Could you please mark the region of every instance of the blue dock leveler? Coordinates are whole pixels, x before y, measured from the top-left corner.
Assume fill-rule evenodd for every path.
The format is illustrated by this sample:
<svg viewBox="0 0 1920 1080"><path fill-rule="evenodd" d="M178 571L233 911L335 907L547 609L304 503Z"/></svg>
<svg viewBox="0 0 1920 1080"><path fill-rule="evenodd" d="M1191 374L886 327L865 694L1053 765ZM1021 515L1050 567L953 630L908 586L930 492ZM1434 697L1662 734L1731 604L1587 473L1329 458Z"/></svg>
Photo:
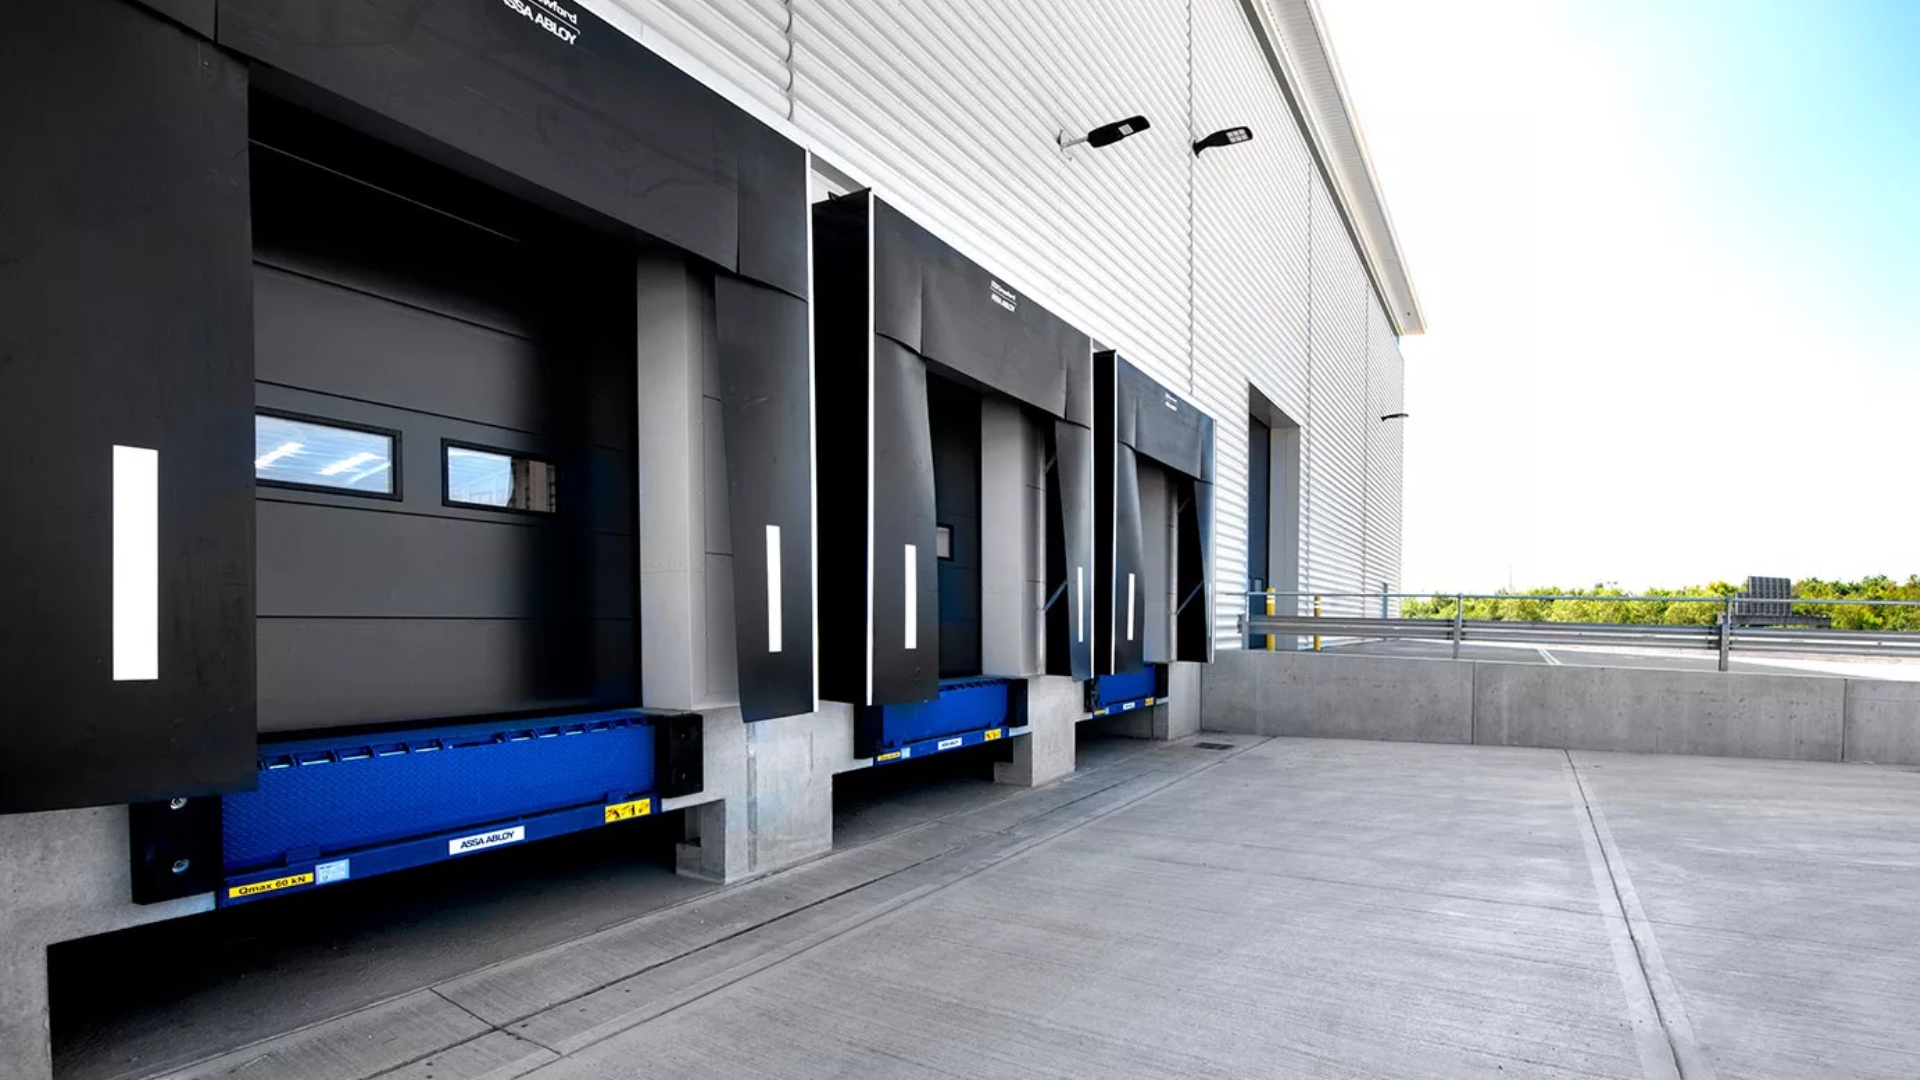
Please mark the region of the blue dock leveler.
<svg viewBox="0 0 1920 1080"><path fill-rule="evenodd" d="M1146 664L1141 671L1098 676L1086 683L1087 708L1089 719L1110 716L1165 703L1168 691L1168 667L1164 664Z"/></svg>
<svg viewBox="0 0 1920 1080"><path fill-rule="evenodd" d="M1025 680L990 678L943 679L938 697L931 701L900 705L860 706L857 711L855 729L855 757L870 758L875 766L901 762L934 754L999 741L1025 725L1027 712L1027 685Z"/></svg>
<svg viewBox="0 0 1920 1080"><path fill-rule="evenodd" d="M210 891L222 907L318 888L652 815L662 799L702 789L700 717L696 714L670 716L615 710L270 741L260 744L256 788L227 796L141 804L130 808L135 901L147 903Z"/></svg>

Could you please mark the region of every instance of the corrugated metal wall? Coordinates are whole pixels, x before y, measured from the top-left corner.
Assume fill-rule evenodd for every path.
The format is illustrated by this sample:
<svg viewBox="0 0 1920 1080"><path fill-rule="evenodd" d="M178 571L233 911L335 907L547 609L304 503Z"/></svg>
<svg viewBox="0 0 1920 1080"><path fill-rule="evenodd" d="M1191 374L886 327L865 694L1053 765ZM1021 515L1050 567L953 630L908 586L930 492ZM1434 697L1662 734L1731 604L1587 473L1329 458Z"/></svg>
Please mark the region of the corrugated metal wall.
<svg viewBox="0 0 1920 1080"><path fill-rule="evenodd" d="M958 248L1213 413L1218 421L1215 590L1217 643L1233 648L1245 579L1246 449L1243 431L1253 386L1303 428L1302 588L1359 592L1399 578L1399 424L1380 425L1375 400L1400 401L1399 355L1358 257L1240 0L590 0L590 6L694 74L792 127L821 159L879 188L888 199ZM1157 129L1103 150L1059 151L1055 136L1137 113L1150 116ZM1255 128L1254 142L1192 157L1191 139L1237 123Z"/></svg>
<svg viewBox="0 0 1920 1080"><path fill-rule="evenodd" d="M1332 593L1358 593L1365 588L1363 576L1366 426L1368 309L1375 306L1364 270L1324 184L1315 176L1311 208L1311 242L1309 414L1305 424L1303 476L1306 504L1303 514L1303 588ZM1351 599L1327 602L1327 612L1359 612L1359 602Z"/></svg>
<svg viewBox="0 0 1920 1080"><path fill-rule="evenodd" d="M1256 131L1253 142L1206 152L1194 160L1193 303L1196 398L1218 418L1216 529L1218 548L1214 577L1217 640L1224 648L1240 640L1235 624L1247 584L1245 570L1247 445L1243 434L1251 384L1299 425L1308 424L1309 204L1314 168L1310 151L1265 60L1251 24L1235 0L1203 0L1194 5L1194 96L1192 122L1195 138L1228 126L1246 124Z"/></svg>
<svg viewBox="0 0 1920 1080"><path fill-rule="evenodd" d="M1377 419L1404 410L1403 362L1396 337L1379 305L1370 305L1368 328L1368 406L1366 418L1371 433L1367 441L1367 492L1363 557L1365 586L1371 591L1385 584L1391 592L1400 589L1401 509L1404 421L1381 421Z"/></svg>
<svg viewBox="0 0 1920 1080"><path fill-rule="evenodd" d="M791 14L786 0L605 0L587 5L631 33L637 29L640 41L703 79L716 76L778 116L790 115L789 92L791 79L789 27ZM611 8L627 18L619 18L605 9Z"/></svg>
<svg viewBox="0 0 1920 1080"><path fill-rule="evenodd" d="M825 157L872 180L892 202L1023 291L1127 354L1139 366L1184 391L1187 387L1187 151L1178 138L1135 138L1103 151L1060 152L1056 135L1140 112L1177 126L1187 107L1186 15L1183 0L1086 0L1068 4L1015 0L880 3L875 0L793 0L793 117Z"/></svg>

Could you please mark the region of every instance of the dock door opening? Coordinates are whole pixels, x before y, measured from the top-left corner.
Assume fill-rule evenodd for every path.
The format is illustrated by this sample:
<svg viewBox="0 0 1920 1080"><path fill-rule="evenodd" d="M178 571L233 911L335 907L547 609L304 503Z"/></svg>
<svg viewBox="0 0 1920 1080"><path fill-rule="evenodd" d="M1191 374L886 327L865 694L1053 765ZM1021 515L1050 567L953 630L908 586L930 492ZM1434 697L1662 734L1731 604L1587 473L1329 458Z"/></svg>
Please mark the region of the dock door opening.
<svg viewBox="0 0 1920 1080"><path fill-rule="evenodd" d="M250 110L254 253L259 729L286 732L637 703L631 257L618 244L256 91Z"/></svg>
<svg viewBox="0 0 1920 1080"><path fill-rule="evenodd" d="M939 674L942 680L983 675L982 649L981 396L950 381L935 377L928 380L929 429L932 452L936 528L933 550L938 582Z"/></svg>

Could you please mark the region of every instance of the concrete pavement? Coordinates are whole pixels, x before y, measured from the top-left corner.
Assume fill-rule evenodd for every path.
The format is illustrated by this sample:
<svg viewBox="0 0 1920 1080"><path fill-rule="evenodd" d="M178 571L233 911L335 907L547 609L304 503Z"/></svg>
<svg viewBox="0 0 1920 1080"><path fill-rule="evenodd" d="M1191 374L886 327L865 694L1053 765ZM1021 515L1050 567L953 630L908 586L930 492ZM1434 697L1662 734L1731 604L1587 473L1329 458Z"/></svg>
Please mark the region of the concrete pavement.
<svg viewBox="0 0 1920 1080"><path fill-rule="evenodd" d="M926 803L935 818L870 825L870 840L790 871L692 897L607 928L431 983L354 1013L175 1072L174 1076L499 1078L1036 1076L1401 1077L1910 1077L1920 1072L1920 770L1883 767L1204 734L1111 759L1056 785L973 800L952 792Z"/></svg>

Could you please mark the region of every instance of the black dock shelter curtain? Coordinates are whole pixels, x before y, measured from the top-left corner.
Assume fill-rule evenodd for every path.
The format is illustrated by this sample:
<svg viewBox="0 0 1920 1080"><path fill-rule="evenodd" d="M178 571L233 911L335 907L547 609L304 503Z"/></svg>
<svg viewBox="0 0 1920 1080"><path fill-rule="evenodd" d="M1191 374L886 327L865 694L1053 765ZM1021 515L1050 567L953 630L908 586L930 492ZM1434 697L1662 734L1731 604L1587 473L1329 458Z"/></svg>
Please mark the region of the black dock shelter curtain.
<svg viewBox="0 0 1920 1080"><path fill-rule="evenodd" d="M1091 514L1093 401L1090 339L869 192L857 192L815 206L816 383L819 431L822 627L822 696L864 704L908 703L937 697L939 641L933 465L926 385L929 370L966 386L1007 397L1052 419L1049 455L1047 658L1049 670L1086 678L1092 671L1092 529Z"/></svg>
<svg viewBox="0 0 1920 1080"><path fill-rule="evenodd" d="M1053 422L1048 456L1050 463L1046 478L1048 519L1044 629L1046 672L1083 681L1093 677L1097 618L1094 525L1095 436L1089 427L1064 419Z"/></svg>
<svg viewBox="0 0 1920 1080"><path fill-rule="evenodd" d="M813 574L810 357L807 301L743 277L715 274L715 308L734 573L734 607L738 685L743 719L748 722L809 713L815 708L813 614Z"/></svg>
<svg viewBox="0 0 1920 1080"><path fill-rule="evenodd" d="M269 90L541 205L642 242L664 241L713 264L735 583L736 653L743 718L750 721L809 712L814 708L810 392L808 375L807 170L805 151L614 27L575 5L542 22L502 3L419 3L408 0L218 0L218 43L265 64L259 79Z"/></svg>
<svg viewBox="0 0 1920 1080"><path fill-rule="evenodd" d="M756 322L721 341L735 552L768 551L764 529L780 529L782 649L774 655L765 602L738 636L743 708L750 719L812 708L811 499L810 432L791 413L768 414L753 402L805 386L808 222L806 152L578 4L536 20L522 4L385 0L67 0L10 6L0 45L0 119L11 143L40 151L13 156L0 174L0 219L19 226L0 284L0 443L14 460L65 463L17 478L18 504L36 509L0 540L15 585L0 584L0 607L31 632L0 655L0 813L238 791L254 780L256 605L253 471L244 452L255 410L249 186L250 91L278 98L619 239L677 247L716 267L722 322ZM122 459L156 500L157 613L139 657L115 670L111 583L113 479Z"/></svg>
<svg viewBox="0 0 1920 1080"><path fill-rule="evenodd" d="M1137 585L1147 579L1143 564L1143 526L1138 476L1139 458L1145 457L1165 468L1173 479L1178 556L1174 572L1176 660L1202 662L1212 660L1211 603L1207 587L1207 568L1211 565L1214 491L1214 419L1110 350L1094 355L1095 392L1098 403L1096 434L1097 557L1100 588L1098 673L1131 673L1143 669L1144 633L1127 633L1145 604Z"/></svg>

